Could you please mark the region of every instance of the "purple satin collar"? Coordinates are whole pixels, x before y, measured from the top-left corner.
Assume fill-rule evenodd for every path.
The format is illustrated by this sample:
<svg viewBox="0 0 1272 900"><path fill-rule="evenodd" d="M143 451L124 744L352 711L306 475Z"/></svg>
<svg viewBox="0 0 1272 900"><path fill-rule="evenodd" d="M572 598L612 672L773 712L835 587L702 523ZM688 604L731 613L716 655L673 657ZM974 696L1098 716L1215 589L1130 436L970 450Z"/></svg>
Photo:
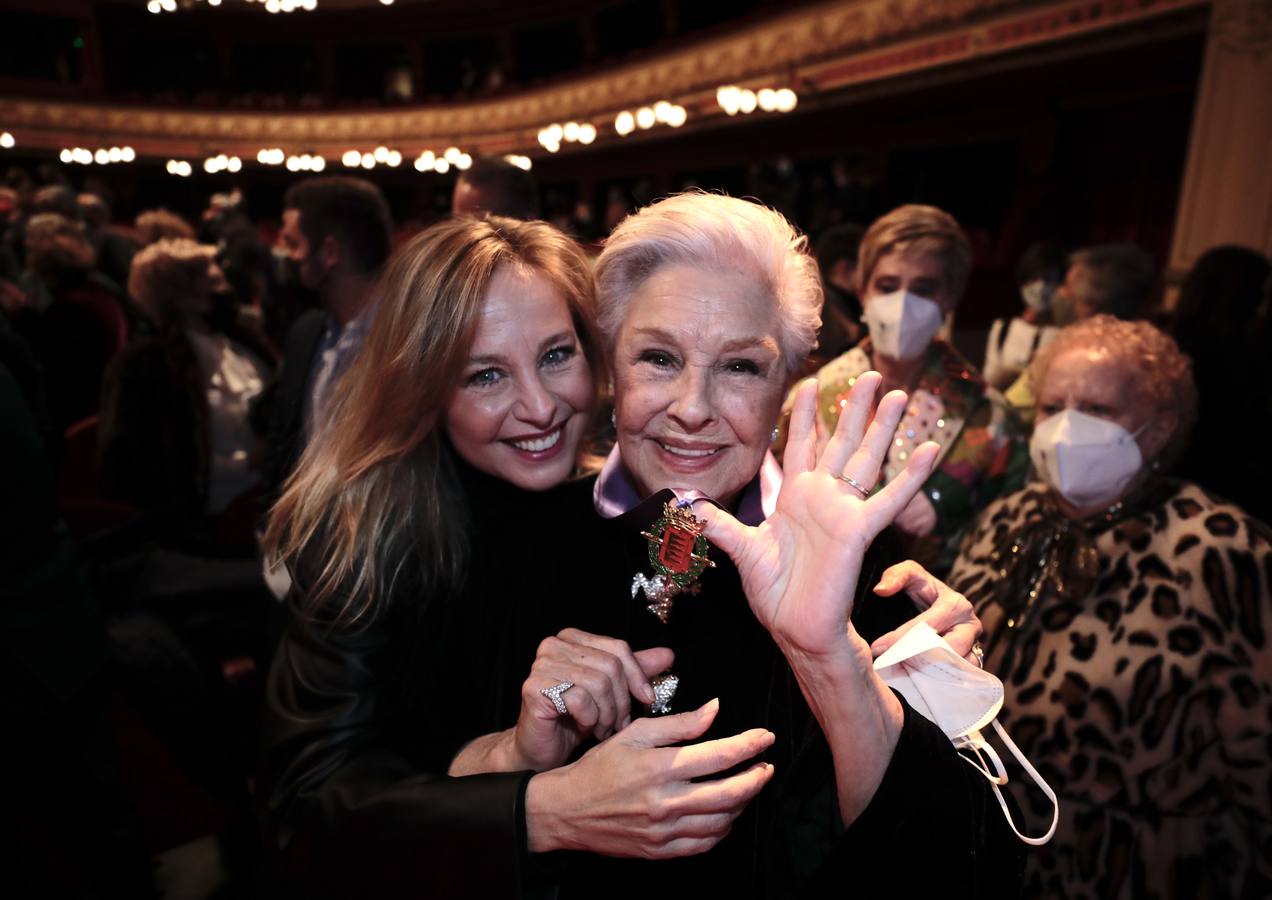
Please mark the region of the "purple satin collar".
<svg viewBox="0 0 1272 900"><path fill-rule="evenodd" d="M645 499L639 495L622 461L619 449L615 444L594 484L593 496L595 509L604 518L615 518L633 509ZM758 473L743 490L735 516L744 524L751 526L759 525L772 513L782 482L782 470L772 453L766 452ZM679 499L693 501L699 500L716 501L699 491L672 489Z"/></svg>

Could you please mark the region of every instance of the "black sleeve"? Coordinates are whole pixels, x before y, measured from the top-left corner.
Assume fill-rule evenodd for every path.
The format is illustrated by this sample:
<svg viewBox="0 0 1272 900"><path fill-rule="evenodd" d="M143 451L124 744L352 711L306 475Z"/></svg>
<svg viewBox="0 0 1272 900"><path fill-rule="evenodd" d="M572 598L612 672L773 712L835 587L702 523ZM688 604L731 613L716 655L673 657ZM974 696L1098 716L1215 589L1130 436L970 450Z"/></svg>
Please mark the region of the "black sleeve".
<svg viewBox="0 0 1272 900"><path fill-rule="evenodd" d="M852 896L926 896L994 900L1020 896L1025 850L1008 826L986 779L962 759L942 731L898 697L904 709L903 727L885 776L869 805L846 829L840 818L830 750L823 738L810 742L797 761L784 800L783 827L775 837L783 846L776 856L775 895L785 897L840 897L850 887Z"/></svg>
<svg viewBox="0 0 1272 900"><path fill-rule="evenodd" d="M288 887L296 896L481 898L519 895L525 856L524 795L531 772L493 774L453 778L420 763L414 746L396 741L391 723L394 684L387 674L396 670L391 658L392 626L371 624L351 633L294 623L280 643L267 684L264 753L260 789L270 850Z"/></svg>

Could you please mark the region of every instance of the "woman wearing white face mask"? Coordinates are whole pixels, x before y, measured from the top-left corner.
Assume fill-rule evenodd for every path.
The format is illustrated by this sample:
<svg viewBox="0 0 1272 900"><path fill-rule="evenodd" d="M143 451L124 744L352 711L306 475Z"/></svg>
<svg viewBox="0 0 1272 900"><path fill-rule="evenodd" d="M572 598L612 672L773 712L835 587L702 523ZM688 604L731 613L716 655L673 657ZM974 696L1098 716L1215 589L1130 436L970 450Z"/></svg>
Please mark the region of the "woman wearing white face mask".
<svg viewBox="0 0 1272 900"><path fill-rule="evenodd" d="M1022 429L997 396L989 390L974 367L938 335L947 316L953 312L963 292L971 266L971 246L954 218L934 206L904 205L873 222L861 242L857 271L869 338L817 372L819 425L829 434L850 388L863 373L877 369L884 377L884 388L905 390L911 398L892 445L880 480L888 482L903 470L915 449L928 439L942 445L936 469L895 524L914 539L910 554L938 575L949 569L961 531L987 502L1024 484L1029 463Z"/></svg>
<svg viewBox="0 0 1272 900"><path fill-rule="evenodd" d="M1023 309L1016 317L996 319L991 326L986 345L983 374L987 383L999 390L1005 390L1017 379L1039 349L1054 338L1067 312L1055 308L1057 290L1063 280L1067 266L1066 254L1058 244L1044 241L1033 244L1022 255L1017 267L1017 277Z"/></svg>
<svg viewBox="0 0 1272 900"><path fill-rule="evenodd" d="M987 507L962 549L949 580L975 603L986 628L987 666L1005 682L1004 717L1022 749L1060 795L1061 820L1053 843L1029 855L1028 895L1054 897L1268 896L1272 865L1265 849L1272 837L1267 729L1272 710L1272 658L1266 638L1272 557L1266 526L1193 485L1159 476L1180 453L1197 408L1190 364L1171 339L1150 325L1099 315L1066 329L1038 355L1031 372L1040 389L1032 451L1038 482ZM1035 826L1051 810L1026 810Z"/></svg>

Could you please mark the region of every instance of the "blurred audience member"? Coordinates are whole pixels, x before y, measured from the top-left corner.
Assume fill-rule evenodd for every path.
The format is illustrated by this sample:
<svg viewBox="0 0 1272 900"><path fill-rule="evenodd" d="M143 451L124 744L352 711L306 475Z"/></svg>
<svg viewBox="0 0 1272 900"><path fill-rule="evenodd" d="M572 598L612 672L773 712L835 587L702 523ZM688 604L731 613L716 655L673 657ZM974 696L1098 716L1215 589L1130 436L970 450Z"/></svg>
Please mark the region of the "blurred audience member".
<svg viewBox="0 0 1272 900"><path fill-rule="evenodd" d="M51 422L58 433L97 411L102 375L111 356L123 345L128 333L127 315L116 287L94 271L95 250L78 223L54 212L34 215L26 225L25 244L26 268L18 282L27 302L12 313L13 326L29 343L41 366L47 392Z"/></svg>
<svg viewBox="0 0 1272 900"><path fill-rule="evenodd" d="M138 507L176 533L184 533L197 542L204 516L219 514L258 482L261 455L248 421L248 405L262 389L268 372L264 354L242 332L213 328L212 321L218 295L223 297L229 289L214 259L215 249L186 239L160 240L136 254L129 281L129 290L154 327L155 335L132 342L112 363L105 380L99 430L102 494Z"/></svg>
<svg viewBox="0 0 1272 900"><path fill-rule="evenodd" d="M534 220L542 218L538 183L532 173L498 157L475 157L472 166L458 175L452 195L451 210L454 215L479 215L487 213L523 220Z"/></svg>
<svg viewBox="0 0 1272 900"><path fill-rule="evenodd" d="M1191 443L1176 468L1176 474L1240 504L1265 522L1272 518L1272 472L1267 451L1272 442L1272 338L1267 319L1259 314L1272 271L1268 258L1253 250L1237 246L1220 246L1203 253L1183 281L1169 328L1182 350L1192 358L1200 401L1200 418Z"/></svg>
<svg viewBox="0 0 1272 900"><path fill-rule="evenodd" d="M1157 277L1156 265L1148 253L1133 243L1099 245L1079 250L1071 255L1064 279L1052 300L1052 319L1060 327L1101 313L1125 320L1143 317ZM1032 422L1036 406L1036 397L1030 369L1026 369L1003 393L1007 403L1022 421Z"/></svg>
<svg viewBox="0 0 1272 900"><path fill-rule="evenodd" d="M1057 329L1053 323L1052 302L1066 272L1066 257L1061 246L1050 242L1039 242L1030 246L1021 257L1017 267L1017 282L1024 308L1020 315L1009 319L997 319L992 323L985 353L984 375L988 384L1000 390L1007 388L1022 373L1038 350L1055 336Z"/></svg>
<svg viewBox="0 0 1272 900"><path fill-rule="evenodd" d="M30 408L8 367L0 360L0 566L0 666L5 688L0 697L6 738L0 742L0 765L10 776L0 818L1 893L10 897L156 897L153 869L135 816L122 787L105 707L108 693L103 684L107 651L106 627L79 561L74 541L58 515L54 482Z"/></svg>
<svg viewBox="0 0 1272 900"><path fill-rule="evenodd" d="M1149 324L1096 315L1064 330L1032 363L1040 398L1030 453L1041 480L985 508L953 568L949 583L972 600L984 625L985 666L1001 677L1006 690L1002 715L1016 741L1059 795L1060 824L1052 842L1028 854L1026 894L1035 897L1163 898L1272 896L1272 762L1267 745L1272 709L1272 661L1268 631L1272 549L1267 528L1236 506L1212 498L1193 484L1162 477L1182 449L1196 414L1196 395L1187 359L1170 338ZM1052 804L1025 809L1031 828L1050 825Z"/></svg>
<svg viewBox="0 0 1272 900"><path fill-rule="evenodd" d="M183 238L192 240L196 237L194 229L184 218L164 208L158 208L141 212L135 219L135 230L143 247L162 239Z"/></svg>
<svg viewBox="0 0 1272 900"><path fill-rule="evenodd" d="M263 500L271 504L314 430L321 425L338 382L361 346L375 311L373 291L378 273L391 251L392 224L387 202L377 186L360 178L336 176L305 180L292 186L284 197L283 227L278 236L291 276L319 294L321 308L302 314L288 332L281 367L262 402L257 420L266 422L268 451Z"/></svg>
<svg viewBox="0 0 1272 900"><path fill-rule="evenodd" d="M864 335L865 327L862 322L862 307L857 291L856 267L859 248L865 229L854 223L844 223L829 228L817 239L815 252L822 279L824 294L821 329L813 359L825 363L854 347Z"/></svg>
<svg viewBox="0 0 1272 900"><path fill-rule="evenodd" d="M81 215L75 192L68 186L63 184L48 184L36 190L32 199L31 208L32 215L38 215L44 213L50 213L62 216L74 222L78 222Z"/></svg>
<svg viewBox="0 0 1272 900"><path fill-rule="evenodd" d="M972 266L972 251L966 235L950 214L932 206L904 205L875 220L861 240L857 270L864 318L869 334L860 344L819 370L819 422L831 434L843 402L859 376L874 369L883 375L883 390L904 389L911 398L889 450L881 481L887 483L903 471L912 452L929 439L941 444L941 455L931 477L893 524L912 539L909 554L940 577L952 562L960 533L988 501L1023 484L1028 470L1028 452L1020 425L971 364L937 334L960 301Z"/></svg>
<svg viewBox="0 0 1272 900"><path fill-rule="evenodd" d="M127 282L131 261L138 248L135 242L111 229L111 210L105 199L97 194L82 192L76 198L85 233L94 247L96 254L96 265L98 272L118 286L124 286Z"/></svg>

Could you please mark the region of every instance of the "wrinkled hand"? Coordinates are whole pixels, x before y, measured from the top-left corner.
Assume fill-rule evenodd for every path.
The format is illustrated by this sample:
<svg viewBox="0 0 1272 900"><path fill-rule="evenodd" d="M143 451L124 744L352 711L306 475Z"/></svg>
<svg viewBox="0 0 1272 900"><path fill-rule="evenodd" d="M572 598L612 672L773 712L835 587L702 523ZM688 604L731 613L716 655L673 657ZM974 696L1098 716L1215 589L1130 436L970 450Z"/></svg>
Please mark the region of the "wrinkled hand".
<svg viewBox="0 0 1272 900"><path fill-rule="evenodd" d="M857 651L849 620L864 553L879 532L893 521L931 473L939 447L929 441L913 451L906 468L889 483L866 498L836 476L846 474L862 485L874 486L908 398L902 391L891 392L882 398L872 418L871 407L882 378L874 372L859 376L842 410L834 433L821 451L816 447L816 381L806 380L797 390L783 466L785 476L774 514L758 527L746 527L725 511L702 503L694 511L707 520L706 536L734 560L754 614L772 634L789 660L796 653L811 658L843 657L845 650Z"/></svg>
<svg viewBox="0 0 1272 900"><path fill-rule="evenodd" d="M715 699L695 711L658 718L642 718L595 747L572 764L533 776L526 790L526 817L529 849L534 853L562 849L583 850L609 856L660 859L705 853L727 835L735 819L771 778L774 766L760 761L738 774L723 778L697 780L723 772L766 750L775 736L764 729L753 729L731 737L683 746L668 746L700 737L710 726L720 706Z"/></svg>
<svg viewBox="0 0 1272 900"><path fill-rule="evenodd" d="M634 695L641 703L653 703L654 695L649 679L670 667L675 657L669 648L654 648L633 652L625 642L571 628L541 642L529 676L522 686L522 703L517 725L511 733L514 750L523 767L541 771L561 765L586 737L604 740L631 723L631 699ZM560 696L569 713L562 717L542 690L567 680L575 685Z"/></svg>
<svg viewBox="0 0 1272 900"><path fill-rule="evenodd" d="M877 595L888 597L904 591L922 612L898 628L876 639L871 645L871 653L876 658L890 648L911 628L920 621L926 622L962 656L975 665L981 665L972 649L983 633L982 624L966 597L929 573L917 562L908 560L886 569L874 591Z"/></svg>

